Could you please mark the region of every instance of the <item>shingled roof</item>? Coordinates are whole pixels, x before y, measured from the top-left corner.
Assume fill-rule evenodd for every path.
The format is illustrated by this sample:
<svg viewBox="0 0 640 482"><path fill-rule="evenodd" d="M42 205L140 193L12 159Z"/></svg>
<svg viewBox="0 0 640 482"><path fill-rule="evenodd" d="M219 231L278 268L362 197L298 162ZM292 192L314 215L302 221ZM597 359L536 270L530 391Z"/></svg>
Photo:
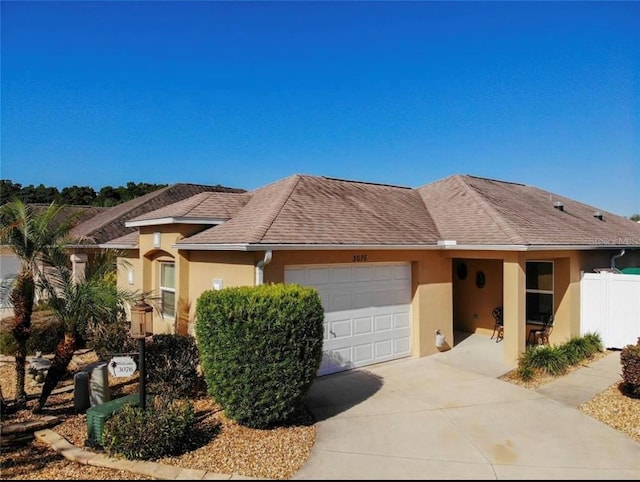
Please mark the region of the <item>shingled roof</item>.
<svg viewBox="0 0 640 482"><path fill-rule="evenodd" d="M72 232L73 235L81 238L86 242L100 244L119 238L137 230L135 227L128 227L124 224L129 220L146 213L183 200L203 192L241 193L246 190L219 186L214 186L185 183L177 183L157 190L113 207L83 222L75 227Z"/></svg>
<svg viewBox="0 0 640 482"><path fill-rule="evenodd" d="M158 209L129 218L129 233L135 230L134 226L180 222L201 222L215 225L176 243L183 249L213 249L217 246L234 246L238 249L260 249L266 246L315 247L362 246L375 247L436 247L439 241L454 240L457 246L493 248L566 247L593 247L640 246L640 225L623 217L532 186L465 175L454 175L416 189L405 187L296 174L249 192L204 192ZM137 239L125 232L107 244L132 246Z"/></svg>
<svg viewBox="0 0 640 482"><path fill-rule="evenodd" d="M634 245L640 246L640 226L628 219L551 192L527 185L464 175L455 175L420 187L418 190L434 221L442 239L456 240L458 245L510 245L533 246L601 246L606 247Z"/></svg>
<svg viewBox="0 0 640 482"><path fill-rule="evenodd" d="M150 221L157 223L161 220L173 222L183 222L196 221L205 222L209 220L213 223L229 219L250 200L251 195L244 192L203 192L186 199L134 218L127 222L127 226L143 225Z"/></svg>
<svg viewBox="0 0 640 482"><path fill-rule="evenodd" d="M56 224L69 222L73 225L77 225L110 209L106 207L102 207L83 205L60 205L62 206L58 215L52 220ZM41 212L47 209L51 205L47 203L28 203L37 212Z"/></svg>
<svg viewBox="0 0 640 482"><path fill-rule="evenodd" d="M297 174L250 192L251 198L229 221L179 241L178 245L185 247L212 244L272 245L396 245L436 245L438 238L434 223L421 200L418 192L410 188Z"/></svg>

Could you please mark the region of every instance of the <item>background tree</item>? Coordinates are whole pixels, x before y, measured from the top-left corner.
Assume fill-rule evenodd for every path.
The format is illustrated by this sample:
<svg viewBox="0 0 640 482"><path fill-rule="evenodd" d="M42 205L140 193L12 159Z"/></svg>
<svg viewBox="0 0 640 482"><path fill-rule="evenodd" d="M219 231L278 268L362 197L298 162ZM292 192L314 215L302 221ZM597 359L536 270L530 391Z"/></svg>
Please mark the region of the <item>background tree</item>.
<svg viewBox="0 0 640 482"><path fill-rule="evenodd" d="M57 188L53 187L47 187L42 184L37 185L39 186L29 185L23 188L19 194L19 198L26 203L41 203L48 204L54 202L58 198L59 192Z"/></svg>
<svg viewBox="0 0 640 482"><path fill-rule="evenodd" d="M118 288L113 274L117 269L117 257L122 254L112 250L103 250L89 257L84 273L75 280L66 256L58 251L47 261L50 266L49 275L41 280L41 286L47 294L47 304L56 319L60 321L64 329L64 337L56 347L53 360L45 378L42 390L35 411L41 411L52 392L65 375L74 353L79 346L79 342L85 339L89 327L93 324L118 322L123 320L126 315L124 309L126 305L135 302L135 293Z"/></svg>
<svg viewBox="0 0 640 482"><path fill-rule="evenodd" d="M71 221L55 222L64 206L52 203L46 209L37 211L31 206L19 200L14 200L0 207L0 243L9 247L19 259L20 265L16 280L12 286L9 298L15 314L12 319L11 332L16 342L15 366L16 370L16 408L23 408L26 404L25 379L25 367L27 352L27 343L31 328L31 320L36 293L36 281L43 274L39 264L43 258L60 249L61 244L68 234L71 226Z"/></svg>
<svg viewBox="0 0 640 482"><path fill-rule="evenodd" d="M640 221L640 214L635 214L631 216L630 219L637 222Z"/></svg>
<svg viewBox="0 0 640 482"><path fill-rule="evenodd" d="M167 184L156 184L128 182L125 186L104 186L97 194L93 187L75 185L63 188L61 192L55 187L48 187L42 184L37 186L31 185L24 187L7 179L1 179L0 184L0 205L4 204L15 198L20 199L26 203L43 203L48 204L52 202L70 205L88 205L110 207L146 194L167 186Z"/></svg>
<svg viewBox="0 0 640 482"><path fill-rule="evenodd" d="M91 205L96 198L96 192L91 186L78 186L74 185L74 186L63 188L58 198L66 204L73 205Z"/></svg>
<svg viewBox="0 0 640 482"><path fill-rule="evenodd" d="M0 179L0 205L4 204L10 201L20 193L22 189L22 185L20 184L14 183L10 180Z"/></svg>

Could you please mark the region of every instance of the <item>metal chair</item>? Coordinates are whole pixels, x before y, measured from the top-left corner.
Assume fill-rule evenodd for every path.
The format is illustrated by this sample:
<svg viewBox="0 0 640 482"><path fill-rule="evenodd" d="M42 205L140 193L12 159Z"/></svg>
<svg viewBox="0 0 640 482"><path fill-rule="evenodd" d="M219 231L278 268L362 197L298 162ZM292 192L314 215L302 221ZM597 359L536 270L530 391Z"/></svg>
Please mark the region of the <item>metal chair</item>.
<svg viewBox="0 0 640 482"><path fill-rule="evenodd" d="M495 320L493 333L491 339L496 335L496 343L503 339L504 335L503 316L503 306L497 306L492 310L492 314Z"/></svg>
<svg viewBox="0 0 640 482"><path fill-rule="evenodd" d="M544 319L543 325L539 328L531 329L527 339L527 343L531 344L536 343L541 345L544 344L549 344L549 337L553 328L553 314L549 313Z"/></svg>

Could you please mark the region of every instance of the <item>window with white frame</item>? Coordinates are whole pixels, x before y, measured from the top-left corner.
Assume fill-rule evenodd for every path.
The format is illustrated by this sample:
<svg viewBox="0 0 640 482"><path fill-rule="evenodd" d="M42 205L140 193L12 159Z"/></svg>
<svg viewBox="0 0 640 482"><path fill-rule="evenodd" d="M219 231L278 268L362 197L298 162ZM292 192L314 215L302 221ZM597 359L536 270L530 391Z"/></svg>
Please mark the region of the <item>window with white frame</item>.
<svg viewBox="0 0 640 482"><path fill-rule="evenodd" d="M159 286L161 302L161 311L163 316L173 318L175 317L175 263L171 262L160 262L160 286Z"/></svg>
<svg viewBox="0 0 640 482"><path fill-rule="evenodd" d="M526 322L541 323L551 314L553 314L554 301L553 282L553 261L526 261Z"/></svg>

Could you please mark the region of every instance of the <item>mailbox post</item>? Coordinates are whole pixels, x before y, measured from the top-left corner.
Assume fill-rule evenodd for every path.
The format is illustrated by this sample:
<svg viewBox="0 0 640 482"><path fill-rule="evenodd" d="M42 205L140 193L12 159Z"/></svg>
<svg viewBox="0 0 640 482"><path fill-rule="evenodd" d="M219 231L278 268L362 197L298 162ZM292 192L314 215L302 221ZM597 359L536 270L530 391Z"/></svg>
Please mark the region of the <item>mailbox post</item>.
<svg viewBox="0 0 640 482"><path fill-rule="evenodd" d="M145 339L148 334L152 334L153 312L153 308L144 301L144 297L140 297L139 301L131 309L131 338L138 338L139 348L139 366L140 388L140 405L144 411L146 408L146 378L145 355Z"/></svg>

